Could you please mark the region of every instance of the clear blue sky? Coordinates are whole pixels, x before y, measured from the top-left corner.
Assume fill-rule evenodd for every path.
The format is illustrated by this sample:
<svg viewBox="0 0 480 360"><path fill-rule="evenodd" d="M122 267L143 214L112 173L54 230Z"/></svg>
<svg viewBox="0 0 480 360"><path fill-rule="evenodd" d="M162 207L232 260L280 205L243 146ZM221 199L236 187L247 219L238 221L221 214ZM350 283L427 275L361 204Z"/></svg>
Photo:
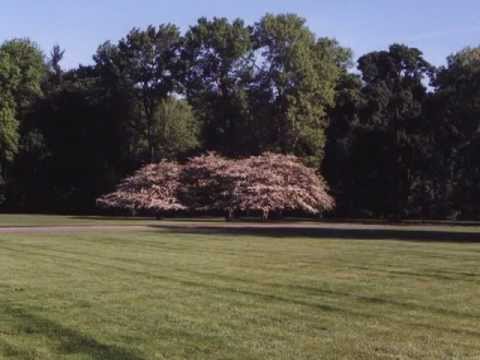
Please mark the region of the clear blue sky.
<svg viewBox="0 0 480 360"><path fill-rule="evenodd" d="M134 26L140 27L168 22L175 23L184 30L194 23L198 17L224 16L230 18L241 17L248 23L253 23L266 13L294 12L306 18L309 26L317 35L337 38L342 45L352 48L357 56L373 50L383 49L393 42L400 42L420 48L430 62L438 65L444 63L447 55L468 45L477 47L480 43L480 0L404 0L400 1L384 0L176 0L4 0L0 9L0 42L13 37L28 37L37 42L47 53L56 42L67 50L63 66L71 67L80 63L88 64L98 45L107 40L116 41L122 37Z"/></svg>

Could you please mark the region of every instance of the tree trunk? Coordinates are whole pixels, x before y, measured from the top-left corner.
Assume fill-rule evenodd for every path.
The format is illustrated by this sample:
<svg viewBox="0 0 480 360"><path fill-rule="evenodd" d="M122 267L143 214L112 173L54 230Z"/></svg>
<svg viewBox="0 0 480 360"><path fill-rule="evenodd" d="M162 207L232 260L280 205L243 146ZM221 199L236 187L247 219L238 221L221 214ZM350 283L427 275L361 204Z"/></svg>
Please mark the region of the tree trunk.
<svg viewBox="0 0 480 360"><path fill-rule="evenodd" d="M267 221L269 217L269 211L267 210L263 210L262 213L262 219L263 221Z"/></svg>
<svg viewBox="0 0 480 360"><path fill-rule="evenodd" d="M228 222L233 221L234 217L234 210L232 209L227 209L225 215L225 220Z"/></svg>

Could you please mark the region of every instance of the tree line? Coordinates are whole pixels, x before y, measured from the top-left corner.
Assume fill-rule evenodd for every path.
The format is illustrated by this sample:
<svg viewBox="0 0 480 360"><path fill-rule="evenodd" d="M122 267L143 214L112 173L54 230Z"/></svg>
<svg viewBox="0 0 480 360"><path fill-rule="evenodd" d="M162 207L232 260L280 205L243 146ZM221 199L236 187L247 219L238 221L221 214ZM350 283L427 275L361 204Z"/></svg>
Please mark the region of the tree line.
<svg viewBox="0 0 480 360"><path fill-rule="evenodd" d="M269 152L295 155L322 174L329 184L337 205L332 215L344 217L437 218L476 219L480 214L480 48L466 48L448 57L446 66L435 67L426 60L420 50L399 44L363 55L354 65L352 52L333 39L317 36L307 26L304 19L294 14L267 15L254 24L222 18L200 19L184 33L172 24L133 29L117 42L106 42L98 47L91 65L64 70L61 65L65 50L56 45L47 55L30 39L7 40L0 45L0 200L4 211L79 212L96 212L95 201L100 195L111 192L122 178L145 165L163 160L183 162L189 158L212 151L229 158L242 158Z"/></svg>

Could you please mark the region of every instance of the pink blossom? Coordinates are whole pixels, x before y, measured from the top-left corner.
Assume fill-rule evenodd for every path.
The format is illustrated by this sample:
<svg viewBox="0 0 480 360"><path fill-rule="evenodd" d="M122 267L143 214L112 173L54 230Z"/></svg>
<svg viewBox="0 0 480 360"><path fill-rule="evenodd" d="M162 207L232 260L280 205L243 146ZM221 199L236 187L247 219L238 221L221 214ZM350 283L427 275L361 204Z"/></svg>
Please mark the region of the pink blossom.
<svg viewBox="0 0 480 360"><path fill-rule="evenodd" d="M120 183L115 192L108 194L97 199L98 206L106 208L119 208L137 210L170 211L181 210L186 208L179 203L176 196L179 185L179 176L183 167L173 162L162 161L159 163L146 165L139 170L132 176L126 178Z"/></svg>
<svg viewBox="0 0 480 360"><path fill-rule="evenodd" d="M213 152L190 159L184 167L172 162L163 161L157 164L147 165L123 181L114 193L106 195L97 200L99 206L112 208L143 209L160 211L183 210L208 211L215 210L224 211L231 215L235 213L258 212L266 219L271 212L298 211L314 214L333 209L336 201L328 194L329 189L324 179L313 169L305 166L300 159L295 156L269 153L236 160L223 158Z"/></svg>

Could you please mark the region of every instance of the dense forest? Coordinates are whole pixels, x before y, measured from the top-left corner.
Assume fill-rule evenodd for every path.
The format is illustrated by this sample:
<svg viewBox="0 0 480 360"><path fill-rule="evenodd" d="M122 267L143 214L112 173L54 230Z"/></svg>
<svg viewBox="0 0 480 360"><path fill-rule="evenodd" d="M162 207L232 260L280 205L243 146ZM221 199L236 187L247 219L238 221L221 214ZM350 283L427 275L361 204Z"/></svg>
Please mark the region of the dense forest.
<svg viewBox="0 0 480 360"><path fill-rule="evenodd" d="M223 18L201 19L184 33L172 24L133 29L119 41L102 43L93 56L93 64L66 70L62 68L63 49L56 45L47 55L30 39L11 39L0 44L0 199L3 211L92 213L96 211L95 200L101 195L112 191L122 178L146 164L166 159L180 161L210 151L232 158L240 158L268 151L295 155L326 177L337 205L331 216L348 217L479 219L480 212L480 48L466 48L448 57L445 67L435 67L426 60L420 50L399 44L361 56L354 65L352 52L333 39L317 36L307 27L304 19L293 14L265 16L253 25L246 24L240 19L232 21Z"/></svg>

